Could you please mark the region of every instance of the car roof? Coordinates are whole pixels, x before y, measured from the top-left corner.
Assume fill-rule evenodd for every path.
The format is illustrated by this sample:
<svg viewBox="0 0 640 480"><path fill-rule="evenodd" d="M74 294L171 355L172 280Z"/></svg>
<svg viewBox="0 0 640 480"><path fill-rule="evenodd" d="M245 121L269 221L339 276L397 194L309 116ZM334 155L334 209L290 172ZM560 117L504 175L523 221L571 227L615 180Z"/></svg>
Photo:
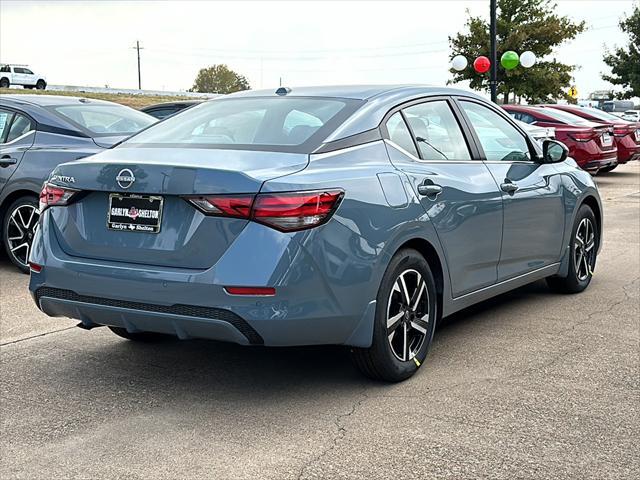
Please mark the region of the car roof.
<svg viewBox="0 0 640 480"><path fill-rule="evenodd" d="M407 93L419 89L426 95L443 93L452 94L456 92L461 93L468 94L468 91L454 89L415 84L405 84L403 85L343 85L321 86L294 87L290 88L284 87L279 87L288 89L286 96L291 97L308 97L341 98L359 100L367 100L377 97L388 95L396 95L403 92ZM277 93L278 87L273 89L249 90L234 93L226 96L227 98L238 97L273 97L284 96Z"/></svg>
<svg viewBox="0 0 640 480"><path fill-rule="evenodd" d="M39 106L54 106L71 105L80 103L89 104L96 104L113 105L113 102L74 96L52 95L20 94L3 94L0 99L5 101L12 102L16 104L27 104Z"/></svg>

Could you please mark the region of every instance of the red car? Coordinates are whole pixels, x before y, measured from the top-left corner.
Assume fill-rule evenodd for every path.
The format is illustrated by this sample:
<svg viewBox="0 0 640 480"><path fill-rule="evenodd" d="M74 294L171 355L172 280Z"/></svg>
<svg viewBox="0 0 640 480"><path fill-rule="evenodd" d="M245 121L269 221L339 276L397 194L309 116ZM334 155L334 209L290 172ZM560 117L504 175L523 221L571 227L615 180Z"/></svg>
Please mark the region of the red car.
<svg viewBox="0 0 640 480"><path fill-rule="evenodd" d="M618 164L623 164L633 160L640 160L640 122L634 122L625 120L614 115L591 107L582 107L574 105L549 105L545 107L558 109L578 116L587 120L603 124L613 128L613 133L618 152L617 156Z"/></svg>
<svg viewBox="0 0 640 480"><path fill-rule="evenodd" d="M601 170L606 171L613 169L617 164L617 148L613 138L613 128L605 125L587 120L567 112L553 108L537 106L506 105L502 107L516 119L531 124L544 127L555 127L556 139L564 143L569 149L569 156L573 158L581 168L594 174Z"/></svg>

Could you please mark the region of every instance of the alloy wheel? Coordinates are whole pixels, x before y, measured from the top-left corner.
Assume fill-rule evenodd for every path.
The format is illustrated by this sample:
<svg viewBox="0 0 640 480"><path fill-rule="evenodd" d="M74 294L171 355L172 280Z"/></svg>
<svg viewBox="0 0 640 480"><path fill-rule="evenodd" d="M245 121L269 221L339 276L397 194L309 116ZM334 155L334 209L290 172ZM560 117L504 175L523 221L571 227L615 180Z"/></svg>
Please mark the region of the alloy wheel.
<svg viewBox="0 0 640 480"><path fill-rule="evenodd" d="M419 272L413 269L407 269L400 274L394 283L389 298L387 312L387 338L394 356L401 361L407 361L413 359L421 349L427 336L429 317L429 296L425 280Z"/></svg>
<svg viewBox="0 0 640 480"><path fill-rule="evenodd" d="M592 274L596 251L595 248L595 231L592 223L589 218L583 218L580 222L575 235L574 258L576 275L579 281L584 281Z"/></svg>
<svg viewBox="0 0 640 480"><path fill-rule="evenodd" d="M24 204L16 207L9 215L6 237L10 253L19 264L25 267L28 266L29 255L39 217L39 212L36 206Z"/></svg>

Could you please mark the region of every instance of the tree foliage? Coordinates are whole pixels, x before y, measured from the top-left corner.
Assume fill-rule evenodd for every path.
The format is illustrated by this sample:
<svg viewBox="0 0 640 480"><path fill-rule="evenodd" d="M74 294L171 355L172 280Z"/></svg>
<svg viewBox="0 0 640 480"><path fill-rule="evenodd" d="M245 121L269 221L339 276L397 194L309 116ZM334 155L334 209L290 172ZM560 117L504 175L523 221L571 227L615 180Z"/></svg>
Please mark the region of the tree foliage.
<svg viewBox="0 0 640 480"><path fill-rule="evenodd" d="M502 53L511 50L521 53L528 50L534 52L538 60L533 67L526 69L520 66L512 70L508 71L498 65L497 72L497 90L507 101L509 93L526 98L530 102L544 102L561 97L568 98L565 91L571 80L574 66L561 63L553 59L545 59L553 52L554 48L575 37L585 29L585 22L574 23L567 16L560 16L555 13L556 5L549 0L498 0L497 25L497 58L499 64ZM489 20L479 17L469 16L465 25L466 31L450 37L451 58L459 54L464 56L471 62L480 55L490 56ZM461 72L451 70L453 77L451 84L469 79L471 88L479 90L489 90L489 73L477 74L471 65Z"/></svg>
<svg viewBox="0 0 640 480"><path fill-rule="evenodd" d="M612 52L607 52L604 57L604 61L611 69L612 75L602 75L603 79L623 88L623 91L616 95L620 98L630 98L640 96L640 5L636 5L631 15L619 23L622 30L629 35L629 43L627 47L621 47L617 48Z"/></svg>
<svg viewBox="0 0 640 480"><path fill-rule="evenodd" d="M248 80L243 76L231 70L224 64L218 64L200 70L195 80L191 90L196 92L225 94L251 89Z"/></svg>

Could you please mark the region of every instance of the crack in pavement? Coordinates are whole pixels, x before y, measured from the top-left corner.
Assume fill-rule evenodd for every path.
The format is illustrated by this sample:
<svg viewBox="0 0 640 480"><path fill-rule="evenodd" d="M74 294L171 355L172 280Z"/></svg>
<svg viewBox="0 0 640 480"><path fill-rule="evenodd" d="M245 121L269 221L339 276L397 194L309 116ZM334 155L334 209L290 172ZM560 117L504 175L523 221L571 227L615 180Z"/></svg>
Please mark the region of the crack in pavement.
<svg viewBox="0 0 640 480"><path fill-rule="evenodd" d="M37 334L22 338L2 343L0 343L0 347L11 345L23 342L37 338L44 337L53 334L58 333L77 328L77 326L73 326L67 327L60 329Z"/></svg>
<svg viewBox="0 0 640 480"><path fill-rule="evenodd" d="M336 433L333 438L329 446L309 461L303 465L297 477L298 480L302 479L306 471L314 464L320 461L338 446L338 443L346 436L346 427L342 424L343 420L353 415L365 400L370 398L367 392L367 388L365 385L359 399L353 403L350 410L346 413L340 414L336 416L333 422L337 429Z"/></svg>

